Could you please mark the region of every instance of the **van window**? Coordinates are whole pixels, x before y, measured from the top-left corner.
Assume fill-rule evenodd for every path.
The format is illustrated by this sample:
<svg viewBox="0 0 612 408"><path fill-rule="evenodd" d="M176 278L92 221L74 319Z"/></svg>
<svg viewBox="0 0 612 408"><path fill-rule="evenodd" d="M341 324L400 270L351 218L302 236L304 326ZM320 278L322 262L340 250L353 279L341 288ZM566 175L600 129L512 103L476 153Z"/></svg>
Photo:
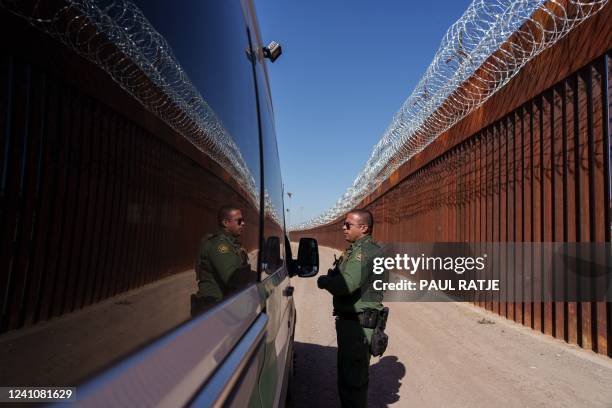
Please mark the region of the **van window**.
<svg viewBox="0 0 612 408"><path fill-rule="evenodd" d="M263 235L265 239L263 271L268 274L275 272L283 263L285 253L284 244L284 225L287 212L284 206L283 196L284 192L282 181L274 121L274 116L271 97L269 92L267 75L263 66L264 60L260 57L257 66L257 82L259 90L260 112L262 119L263 158L265 190L265 215Z"/></svg>

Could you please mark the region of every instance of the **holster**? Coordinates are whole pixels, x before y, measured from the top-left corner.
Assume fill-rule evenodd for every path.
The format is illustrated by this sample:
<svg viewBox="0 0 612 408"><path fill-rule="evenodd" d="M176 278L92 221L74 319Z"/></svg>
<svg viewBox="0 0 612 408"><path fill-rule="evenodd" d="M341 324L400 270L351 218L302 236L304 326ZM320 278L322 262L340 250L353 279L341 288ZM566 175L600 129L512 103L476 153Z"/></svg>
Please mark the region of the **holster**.
<svg viewBox="0 0 612 408"><path fill-rule="evenodd" d="M370 353L374 356L382 356L386 350L388 343L388 335L384 331L377 327L374 331L372 335L370 347Z"/></svg>
<svg viewBox="0 0 612 408"><path fill-rule="evenodd" d="M370 353L374 356L382 356L386 350L388 343L388 335L384 332L389 312L388 307L384 307L382 310L378 311L377 315L376 326L374 327L374 331L372 335L370 347Z"/></svg>

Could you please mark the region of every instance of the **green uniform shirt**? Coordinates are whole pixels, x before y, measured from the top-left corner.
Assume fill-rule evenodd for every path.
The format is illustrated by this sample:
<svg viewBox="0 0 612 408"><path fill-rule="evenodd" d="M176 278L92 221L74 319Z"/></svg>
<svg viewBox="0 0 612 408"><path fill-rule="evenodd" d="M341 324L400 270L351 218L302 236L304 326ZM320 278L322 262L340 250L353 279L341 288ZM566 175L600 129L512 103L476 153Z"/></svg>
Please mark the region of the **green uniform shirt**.
<svg viewBox="0 0 612 408"><path fill-rule="evenodd" d="M254 278L250 268L247 254L236 238L223 231L202 239L196 269L198 284L198 291L197 296L210 298L215 301L219 301L234 289L242 287Z"/></svg>
<svg viewBox="0 0 612 408"><path fill-rule="evenodd" d="M361 312L367 309L382 309L383 292L373 290L372 283L377 278L373 271L373 259L380 254L381 247L373 241L371 235L368 234L350 245L343 255L339 266L340 274L331 276L326 288L333 296L333 306L335 312Z"/></svg>

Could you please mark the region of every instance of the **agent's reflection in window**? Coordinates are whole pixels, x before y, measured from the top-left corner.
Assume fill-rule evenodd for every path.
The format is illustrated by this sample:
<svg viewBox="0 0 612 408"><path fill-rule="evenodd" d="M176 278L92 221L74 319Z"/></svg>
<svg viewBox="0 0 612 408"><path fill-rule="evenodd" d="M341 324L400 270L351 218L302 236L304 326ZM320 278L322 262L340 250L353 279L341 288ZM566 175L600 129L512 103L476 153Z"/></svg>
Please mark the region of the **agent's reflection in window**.
<svg viewBox="0 0 612 408"><path fill-rule="evenodd" d="M247 253L238 240L243 233L246 223L239 208L232 206L223 206L218 211L217 218L219 230L213 234L207 234L202 240L196 264L196 278L198 282L198 290L196 294L191 295L191 316L195 315L214 305L233 292L245 287L251 282L255 282L255 275L251 270Z"/></svg>

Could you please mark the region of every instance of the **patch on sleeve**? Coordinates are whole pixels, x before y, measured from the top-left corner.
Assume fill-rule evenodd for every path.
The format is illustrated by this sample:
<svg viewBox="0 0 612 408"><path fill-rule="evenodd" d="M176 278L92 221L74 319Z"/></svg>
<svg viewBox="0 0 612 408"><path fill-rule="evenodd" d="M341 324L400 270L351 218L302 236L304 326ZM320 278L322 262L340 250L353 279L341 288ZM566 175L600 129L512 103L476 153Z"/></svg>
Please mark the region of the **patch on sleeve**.
<svg viewBox="0 0 612 408"><path fill-rule="evenodd" d="M359 252L355 255L355 259L358 261L362 261L362 254L363 253Z"/></svg>
<svg viewBox="0 0 612 408"><path fill-rule="evenodd" d="M218 253L222 254L230 252L230 248L228 244L224 243L222 243L218 245L217 249Z"/></svg>

